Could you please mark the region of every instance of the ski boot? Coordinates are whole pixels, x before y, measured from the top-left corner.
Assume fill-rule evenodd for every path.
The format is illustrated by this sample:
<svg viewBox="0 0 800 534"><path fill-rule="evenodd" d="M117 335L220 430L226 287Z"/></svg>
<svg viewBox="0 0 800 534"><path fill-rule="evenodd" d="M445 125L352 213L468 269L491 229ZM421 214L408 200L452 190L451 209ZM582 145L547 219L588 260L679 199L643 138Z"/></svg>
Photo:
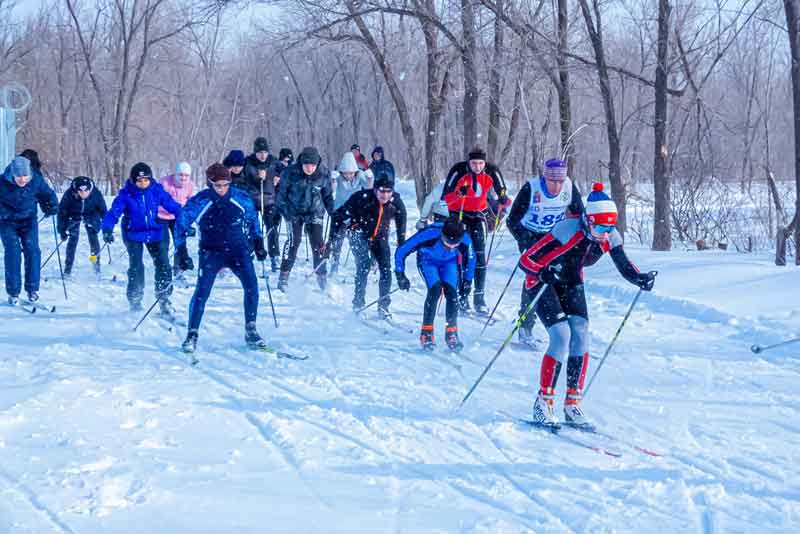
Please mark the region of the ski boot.
<svg viewBox="0 0 800 534"><path fill-rule="evenodd" d="M473 296L473 304L475 313L481 315L488 315L489 311L488 307L485 302L483 293L476 291Z"/></svg>
<svg viewBox="0 0 800 534"><path fill-rule="evenodd" d="M565 400L564 407L565 424L569 426L588 431L594 431L595 427L584 415L580 407L582 396L578 390L572 388L568 388Z"/></svg>
<svg viewBox="0 0 800 534"><path fill-rule="evenodd" d="M553 388L540 389L533 407L533 423L550 429L555 432L560 426L559 422L555 414L554 407L554 392Z"/></svg>
<svg viewBox="0 0 800 534"><path fill-rule="evenodd" d="M277 289L284 293L288 292L287 291L288 287L289 272L285 271L280 273L277 286Z"/></svg>
<svg viewBox="0 0 800 534"><path fill-rule="evenodd" d="M270 258L271 266L271 271L274 272L278 272L280 267L279 257L272 257Z"/></svg>
<svg viewBox="0 0 800 534"><path fill-rule="evenodd" d="M186 338L182 344L182 351L187 354L194 353L196 349L198 338L198 331L195 329L189 329Z"/></svg>
<svg viewBox="0 0 800 534"><path fill-rule="evenodd" d="M448 347L451 351L456 353L460 352L463 348L463 343L459 340L458 333L458 326L447 326L446 329L445 340Z"/></svg>
<svg viewBox="0 0 800 534"><path fill-rule="evenodd" d="M100 262L96 260L93 264L93 271L98 279L101 275L101 269Z"/></svg>
<svg viewBox="0 0 800 534"><path fill-rule="evenodd" d="M378 305L378 313L379 319L384 320L391 320L392 318L392 314L389 310L387 306L383 305Z"/></svg>
<svg viewBox="0 0 800 534"><path fill-rule="evenodd" d="M431 352L434 351L436 346L434 340L433 329L433 325L423 325L421 330L420 339L421 346L423 350Z"/></svg>
<svg viewBox="0 0 800 534"><path fill-rule="evenodd" d="M175 314L174 309L170 301L166 296L160 299L159 306L160 304L159 316L164 319L171 322L175 320Z"/></svg>
<svg viewBox="0 0 800 534"><path fill-rule="evenodd" d="M9 295L7 300L9 305L12 306L16 306L19 304L19 300L18 296L14 295Z"/></svg>
<svg viewBox="0 0 800 534"><path fill-rule="evenodd" d="M521 345L524 345L533 349L538 349L538 344L532 333L533 328L525 325L521 325L519 329L518 334L518 340Z"/></svg>
<svg viewBox="0 0 800 534"><path fill-rule="evenodd" d="M317 273L316 278L317 278L317 282L320 289L320 290L325 291L327 284L327 274L325 273Z"/></svg>
<svg viewBox="0 0 800 534"><path fill-rule="evenodd" d="M129 302L129 308L131 312L137 312L142 311L143 307L142 308L141 300L132 300L130 301Z"/></svg>
<svg viewBox="0 0 800 534"><path fill-rule="evenodd" d="M267 347L266 343L263 339L258 333L256 329L256 322L250 322L246 324L245 335L245 340L248 347L252 349L263 349Z"/></svg>
<svg viewBox="0 0 800 534"><path fill-rule="evenodd" d="M31 302L36 302L39 300L39 296L37 292L35 291L29 291L28 293L27 291L28 301Z"/></svg>

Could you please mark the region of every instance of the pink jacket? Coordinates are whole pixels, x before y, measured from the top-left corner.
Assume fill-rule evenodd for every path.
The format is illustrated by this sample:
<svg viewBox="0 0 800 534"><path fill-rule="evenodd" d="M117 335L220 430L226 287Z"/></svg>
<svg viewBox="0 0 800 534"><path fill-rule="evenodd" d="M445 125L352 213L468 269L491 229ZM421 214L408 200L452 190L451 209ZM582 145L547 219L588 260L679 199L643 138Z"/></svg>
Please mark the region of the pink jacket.
<svg viewBox="0 0 800 534"><path fill-rule="evenodd" d="M181 187L173 174L160 178L159 182L167 193L180 205L184 206L190 197L193 196L194 185L191 180ZM165 210L162 206L158 206L158 218L166 220L171 220L175 218L172 214Z"/></svg>

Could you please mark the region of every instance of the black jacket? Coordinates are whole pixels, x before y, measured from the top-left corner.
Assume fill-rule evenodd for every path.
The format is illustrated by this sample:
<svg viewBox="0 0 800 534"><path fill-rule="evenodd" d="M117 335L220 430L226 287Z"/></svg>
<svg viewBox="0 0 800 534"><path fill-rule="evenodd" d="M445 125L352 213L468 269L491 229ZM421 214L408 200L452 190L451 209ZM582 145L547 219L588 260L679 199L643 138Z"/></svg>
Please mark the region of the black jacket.
<svg viewBox="0 0 800 534"><path fill-rule="evenodd" d="M400 196L395 192L392 197L385 205L381 206L373 190L363 190L352 194L345 204L335 211L332 217L331 234L331 240L346 228L363 233L367 239L388 239L390 221L394 218L398 239L398 244L402 244L405 240L406 208Z"/></svg>
<svg viewBox="0 0 800 534"><path fill-rule="evenodd" d="M282 173L275 205L281 215L287 219L302 217L321 225L325 212L333 215L333 198L330 175L327 169L320 164L312 175L308 176L302 171L302 165L295 163L285 169Z"/></svg>
<svg viewBox="0 0 800 534"><path fill-rule="evenodd" d="M376 178L382 173L386 173L393 184L395 183L395 170L392 163L384 159L380 160L373 160L370 164L369 169L372 170L374 178Z"/></svg>
<svg viewBox="0 0 800 534"><path fill-rule="evenodd" d="M261 200L261 196L262 181L258 176L258 170L260 166L264 166L268 170L267 175L269 178L270 174L268 169L273 165L276 160L271 154L268 155L267 160L263 163L256 158L255 154L252 154L247 157L243 173L243 182L245 191L249 194L255 206L257 211L262 211ZM275 201L275 190L272 179L265 179L263 182L263 193L264 205L268 207L273 205Z"/></svg>
<svg viewBox="0 0 800 534"><path fill-rule="evenodd" d="M57 222L58 231L62 233L66 231L70 223L84 221L86 226L98 232L101 227L101 222L107 211L107 206L103 196L96 186L93 186L91 192L86 200L82 200L78 195L71 187L66 190L62 196L58 209Z"/></svg>

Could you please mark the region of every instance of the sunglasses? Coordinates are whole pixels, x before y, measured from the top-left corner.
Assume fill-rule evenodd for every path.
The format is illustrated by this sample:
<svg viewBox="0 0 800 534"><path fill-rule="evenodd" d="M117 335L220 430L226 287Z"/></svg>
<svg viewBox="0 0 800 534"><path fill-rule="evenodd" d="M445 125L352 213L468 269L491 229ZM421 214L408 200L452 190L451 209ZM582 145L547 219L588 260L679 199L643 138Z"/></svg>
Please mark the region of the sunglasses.
<svg viewBox="0 0 800 534"><path fill-rule="evenodd" d="M378 193L386 194L390 194L393 193L393 189L389 188L379 188L377 189Z"/></svg>
<svg viewBox="0 0 800 534"><path fill-rule="evenodd" d="M594 225L594 230L598 233L609 233L615 229L615 225Z"/></svg>
<svg viewBox="0 0 800 534"><path fill-rule="evenodd" d="M229 187L231 183L230 181L219 181L215 182L212 182L212 187L216 189L223 189Z"/></svg>

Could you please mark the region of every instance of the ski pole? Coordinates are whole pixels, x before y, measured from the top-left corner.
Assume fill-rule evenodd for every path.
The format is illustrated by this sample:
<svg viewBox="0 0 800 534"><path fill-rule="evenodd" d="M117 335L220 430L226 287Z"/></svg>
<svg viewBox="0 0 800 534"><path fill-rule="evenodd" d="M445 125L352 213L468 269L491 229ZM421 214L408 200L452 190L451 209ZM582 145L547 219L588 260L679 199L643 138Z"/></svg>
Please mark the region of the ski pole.
<svg viewBox="0 0 800 534"><path fill-rule="evenodd" d="M486 262L487 267L488 267L491 255L493 250L493 246L495 235L497 232L497 227L499 223L500 215L502 208L498 206L498 212L496 216L495 223L493 228L492 235L489 248L487 253Z"/></svg>
<svg viewBox="0 0 800 534"><path fill-rule="evenodd" d="M59 267L62 284L65 300L68 300L67 292L63 269L61 260L60 255L59 247L57 243L56 249L56 253L58 260ZM54 238L58 244L58 233L57 231L55 217L52 218Z"/></svg>
<svg viewBox="0 0 800 534"><path fill-rule="evenodd" d="M778 347L798 342L800 342L800 337L795 338L771 345L763 346L755 344L751 346L751 351L756 354Z"/></svg>
<svg viewBox="0 0 800 534"><path fill-rule="evenodd" d="M381 301L384 297L380 297L359 309L354 312L356 314L360 313ZM400 290L400 288L399 287L390 291L386 296L387 297Z"/></svg>
<svg viewBox="0 0 800 534"><path fill-rule="evenodd" d="M41 270L46 266L49 261L55 254L58 249L63 242L57 239L56 243L56 247L48 256L45 260L40 266L40 270Z"/></svg>
<svg viewBox="0 0 800 534"><path fill-rule="evenodd" d="M112 258L110 250L110 243L105 243L105 246L107 250L108 254L108 264L110 265L112 262Z"/></svg>
<svg viewBox="0 0 800 534"><path fill-rule="evenodd" d="M38 220L37 225L37 226L48 216L45 214Z"/></svg>
<svg viewBox="0 0 800 534"><path fill-rule="evenodd" d="M515 275L519 266L518 264L517 264L511 274L492 311L482 329L479 337L481 337L490 323L504 295Z"/></svg>
<svg viewBox="0 0 800 534"><path fill-rule="evenodd" d="M148 316L154 308L164 297L172 286L174 284L171 282L164 291L161 296L158 296L153 303L144 314L135 326L134 325L133 331L135 332L142 323Z"/></svg>
<svg viewBox="0 0 800 534"><path fill-rule="evenodd" d="M269 284L269 280L266 274L266 270L265 263L261 261L262 265L262 275L265 280L265 284L267 289L268 295L275 326L276 330L278 328L278 324L276 314L274 307L273 300L271 294L271 289Z"/></svg>
<svg viewBox="0 0 800 534"><path fill-rule="evenodd" d="M512 330L494 356L464 397L459 405L459 409L462 408L465 403L469 398L483 379L498 358L510 342L516 332L524 321L528 313L530 313L535 307L538 301L544 293L548 285L543 283L536 296L529 304L524 313L517 320Z"/></svg>
<svg viewBox="0 0 800 534"><path fill-rule="evenodd" d="M100 261L100 259L103 249L107 248L109 244L105 243L98 252L97 254L91 254L89 257L90 262L93 263Z"/></svg>
<svg viewBox="0 0 800 534"><path fill-rule="evenodd" d="M592 384L603 365L624 326L642 293L643 289L640 288L636 294L625 315L614 335L598 365L583 392L584 399ZM652 271L651 274L656 275L658 271Z"/></svg>

